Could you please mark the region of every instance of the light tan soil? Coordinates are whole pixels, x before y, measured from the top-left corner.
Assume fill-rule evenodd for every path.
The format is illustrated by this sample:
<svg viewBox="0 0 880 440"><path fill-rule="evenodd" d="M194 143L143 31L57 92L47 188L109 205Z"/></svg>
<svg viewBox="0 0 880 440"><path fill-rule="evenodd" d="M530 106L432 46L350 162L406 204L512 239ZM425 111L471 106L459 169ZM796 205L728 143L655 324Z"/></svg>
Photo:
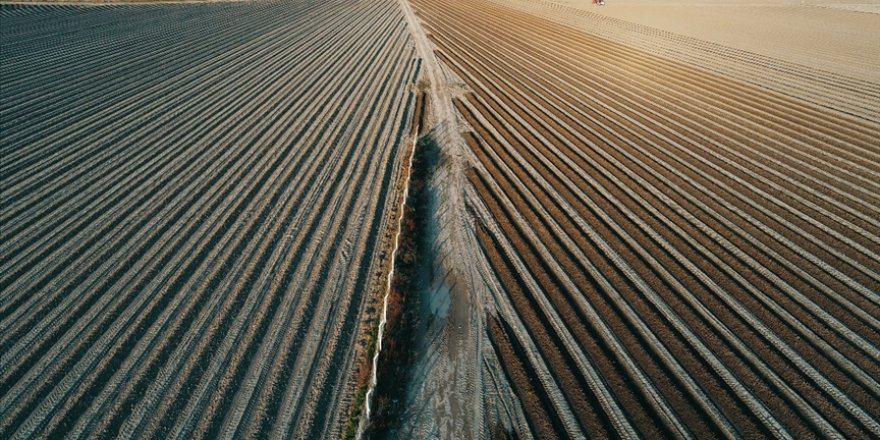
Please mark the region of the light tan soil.
<svg viewBox="0 0 880 440"><path fill-rule="evenodd" d="M667 2L656 0L609 0L605 6L597 7L587 0L553 0L557 3L683 35L836 73L873 81L880 81L880 2L847 3L842 2L787 0L772 0L768 1L740 0L682 1Z"/></svg>

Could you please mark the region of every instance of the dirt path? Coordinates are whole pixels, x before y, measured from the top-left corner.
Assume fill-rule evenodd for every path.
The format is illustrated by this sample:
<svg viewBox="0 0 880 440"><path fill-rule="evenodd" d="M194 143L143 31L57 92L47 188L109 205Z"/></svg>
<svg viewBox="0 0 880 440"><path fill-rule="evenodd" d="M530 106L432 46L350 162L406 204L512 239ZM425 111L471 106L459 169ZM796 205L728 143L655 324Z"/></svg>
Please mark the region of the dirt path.
<svg viewBox="0 0 880 440"><path fill-rule="evenodd" d="M415 382L411 387L410 398L419 405L410 405L412 413L405 415L406 424L402 429L415 437L466 438L479 438L483 427L483 406L480 401L483 327L483 288L482 277L491 272L480 254L466 209L466 189L467 149L461 134L462 128L452 101L461 88L456 80L436 58L433 46L408 1L401 0L400 4L410 28L417 53L422 59L423 79L429 83L430 105L426 119L427 133L441 146L443 159L433 184L437 195L437 267L435 278L422 301L425 306L423 319L428 322L426 346L420 348L420 360L416 365Z"/></svg>

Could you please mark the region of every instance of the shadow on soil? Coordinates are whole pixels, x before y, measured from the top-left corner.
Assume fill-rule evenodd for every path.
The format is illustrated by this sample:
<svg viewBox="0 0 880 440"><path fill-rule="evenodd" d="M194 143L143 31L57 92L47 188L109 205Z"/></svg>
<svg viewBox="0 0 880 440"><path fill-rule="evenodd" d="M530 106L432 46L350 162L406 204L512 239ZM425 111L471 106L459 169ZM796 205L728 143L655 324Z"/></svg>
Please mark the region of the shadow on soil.
<svg viewBox="0 0 880 440"><path fill-rule="evenodd" d="M437 229L435 211L438 197L430 184L441 157L440 149L431 133L419 139L415 148L412 164L408 197L405 205L395 265L395 274L388 297L387 318L382 351L379 356L376 387L372 406L374 410L364 434L364 439L378 439L393 438L400 427L401 417L406 411L408 389L412 381L411 373L417 350L424 336L425 328L422 322L421 304L422 290L429 287L436 261L434 246Z"/></svg>

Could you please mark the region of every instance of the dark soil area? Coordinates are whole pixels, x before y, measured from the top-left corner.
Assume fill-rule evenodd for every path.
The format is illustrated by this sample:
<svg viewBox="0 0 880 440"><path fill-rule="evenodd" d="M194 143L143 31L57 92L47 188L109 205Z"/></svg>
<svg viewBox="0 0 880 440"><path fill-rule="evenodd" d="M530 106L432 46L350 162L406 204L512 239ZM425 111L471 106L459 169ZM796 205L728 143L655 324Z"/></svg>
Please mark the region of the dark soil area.
<svg viewBox="0 0 880 440"><path fill-rule="evenodd" d="M419 139L413 154L409 191L406 202L395 264L395 272L388 298L387 318L382 350L379 356L377 376L378 380L373 398L373 413L364 435L369 439L393 438L400 421L400 415L404 413L411 368L415 358L415 350L419 343L419 291L429 283L432 263L432 241L430 223L432 219L432 190L429 184L440 157L439 147L429 135Z"/></svg>

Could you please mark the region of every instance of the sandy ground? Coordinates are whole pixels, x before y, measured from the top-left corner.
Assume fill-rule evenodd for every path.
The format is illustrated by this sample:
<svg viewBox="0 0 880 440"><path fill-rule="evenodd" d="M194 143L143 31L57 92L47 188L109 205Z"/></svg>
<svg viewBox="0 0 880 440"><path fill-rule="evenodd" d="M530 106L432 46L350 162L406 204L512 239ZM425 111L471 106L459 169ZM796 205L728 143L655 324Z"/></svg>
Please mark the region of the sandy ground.
<svg viewBox="0 0 880 440"><path fill-rule="evenodd" d="M880 82L880 0L862 3L794 0L774 0L758 2L751 0L715 0L680 2L667 2L656 0L608 0L605 6L597 7L588 0L553 0L557 3L715 43L865 80Z"/></svg>
<svg viewBox="0 0 880 440"><path fill-rule="evenodd" d="M437 192L438 213L437 250L440 257L434 278L422 301L427 307L422 318L428 322L426 346L420 348L414 374L416 378L409 391L412 404L401 429L405 438L477 438L483 426L480 398L481 376L480 362L482 321L481 292L478 288L476 268L482 260L476 256L479 247L467 230L464 195L466 161L464 156L466 147L461 136L462 127L452 104L452 97L459 93L456 80L449 75L435 57L432 45L407 0L401 0L400 4L410 28L417 52L422 60L424 78L430 85L430 104L426 118L429 135L442 146L445 158L433 184ZM449 254L456 257L451 265L442 263Z"/></svg>

